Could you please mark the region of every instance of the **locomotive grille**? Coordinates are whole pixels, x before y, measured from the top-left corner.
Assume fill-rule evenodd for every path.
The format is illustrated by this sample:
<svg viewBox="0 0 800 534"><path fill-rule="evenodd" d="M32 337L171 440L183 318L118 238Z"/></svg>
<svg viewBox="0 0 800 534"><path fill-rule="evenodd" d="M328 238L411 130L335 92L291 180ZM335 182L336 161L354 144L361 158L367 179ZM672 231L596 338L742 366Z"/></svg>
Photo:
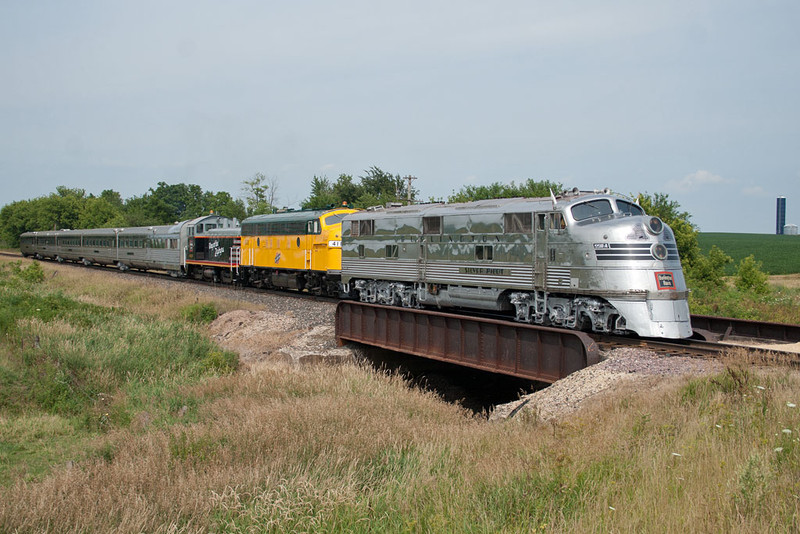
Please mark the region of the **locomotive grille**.
<svg viewBox="0 0 800 534"><path fill-rule="evenodd" d="M612 243L609 248L595 249L597 260L612 260L616 261L631 260L637 260L652 261L654 258L650 251L652 243ZM676 245L672 243L665 243L668 253L667 261L679 259L678 251Z"/></svg>
<svg viewBox="0 0 800 534"><path fill-rule="evenodd" d="M546 281L547 287L559 287L570 288L570 268L552 267L547 267Z"/></svg>

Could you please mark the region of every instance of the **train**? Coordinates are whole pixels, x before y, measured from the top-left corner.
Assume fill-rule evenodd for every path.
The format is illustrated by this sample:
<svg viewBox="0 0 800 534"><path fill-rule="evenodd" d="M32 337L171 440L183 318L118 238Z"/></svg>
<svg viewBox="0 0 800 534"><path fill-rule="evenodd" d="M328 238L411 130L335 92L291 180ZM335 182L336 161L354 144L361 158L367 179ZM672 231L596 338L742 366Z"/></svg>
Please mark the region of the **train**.
<svg viewBox="0 0 800 534"><path fill-rule="evenodd" d="M692 336L687 291L674 234L658 217L650 216L636 203L609 192L585 192L574 190L546 198L519 198L483 200L459 204L424 204L355 213L344 218L342 260L342 284L361 301L379 304L473 309L512 313L516 321L602 333L634 333L642 337L683 338Z"/></svg>
<svg viewBox="0 0 800 534"><path fill-rule="evenodd" d="M123 271L132 270L163 270L176 277L187 275L187 258L188 244L195 236L218 228L231 229L238 226L238 221L214 214L178 222L172 225L74 230L69 229L61 230L25 232L20 237L20 248L23 256L54 260L60 262L78 262L88 265L114 266Z"/></svg>
<svg viewBox="0 0 800 534"><path fill-rule="evenodd" d="M353 210L348 207L258 215L240 222L211 215L169 227L153 227L143 243L144 255L162 239L177 239L171 263L142 263L115 239L142 234L142 229L94 230L26 233L21 236L21 253L42 258L117 265L121 268L162 269L175 275L257 287L290 289L384 305L482 311L509 315L519 322L602 333L629 334L657 338L686 338L692 335L686 286L674 234L660 218L647 215L636 202L608 191L580 191L576 189L543 198L493 199L454 204L434 203ZM109 246L104 256L82 240L93 241L100 231Z"/></svg>
<svg viewBox="0 0 800 534"><path fill-rule="evenodd" d="M113 266L123 270L161 270L177 277L185 277L216 282L268 288L303 290L320 295L339 296L341 285L341 221L345 215L356 212L347 206L333 209L298 211L253 216L241 222L214 214L161 226L25 232L19 237L22 256L89 265Z"/></svg>

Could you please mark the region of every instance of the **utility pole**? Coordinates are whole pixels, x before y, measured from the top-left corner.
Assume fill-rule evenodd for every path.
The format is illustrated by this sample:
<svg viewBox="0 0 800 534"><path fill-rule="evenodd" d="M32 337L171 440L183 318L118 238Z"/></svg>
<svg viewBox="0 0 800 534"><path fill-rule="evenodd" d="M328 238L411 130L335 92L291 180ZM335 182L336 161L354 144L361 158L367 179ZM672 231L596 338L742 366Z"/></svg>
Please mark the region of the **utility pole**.
<svg viewBox="0 0 800 534"><path fill-rule="evenodd" d="M411 185L412 181L417 179L417 177L411 176L410 175L403 178L408 181L407 192L407 204L410 205L412 201L412 190Z"/></svg>

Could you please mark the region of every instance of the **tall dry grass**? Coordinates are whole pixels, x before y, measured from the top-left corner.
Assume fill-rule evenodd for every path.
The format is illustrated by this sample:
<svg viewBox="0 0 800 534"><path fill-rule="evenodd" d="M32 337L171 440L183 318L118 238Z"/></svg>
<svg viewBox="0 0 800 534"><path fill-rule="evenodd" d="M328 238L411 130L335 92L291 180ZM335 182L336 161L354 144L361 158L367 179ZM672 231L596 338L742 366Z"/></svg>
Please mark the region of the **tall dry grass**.
<svg viewBox="0 0 800 534"><path fill-rule="evenodd" d="M43 474L31 478L20 474L4 487L0 507L0 532L533 532L729 532L797 531L800 527L800 407L800 379L796 370L768 360L753 362L745 352L731 353L724 374L633 382L597 398L594 404L560 422L542 422L532 415L492 424L432 395L409 387L403 380L357 364L312 366L256 365L234 374L205 376L164 386L170 397L156 402L115 400L137 408L130 423L95 432L83 444L92 454L73 449ZM70 437L76 428L46 414L7 414L0 418L0 442L45 447L47 438ZM29 323L44 335L70 335L70 325ZM158 383L124 389L129 397L161 395ZM89 296L98 299L138 300L112 293L112 297ZM160 295L143 293L142 302Z"/></svg>
<svg viewBox="0 0 800 534"><path fill-rule="evenodd" d="M65 263L40 262L44 270L48 286L82 302L110 308L122 307L136 315L154 315L169 321L180 316L181 310L193 304L214 302L221 314L236 309L255 309L255 305L231 297L231 289L226 287L212 288L206 287L201 297L190 286L183 288L167 284L157 279L120 274L112 269L88 269L83 266ZM33 260L22 260L25 265Z"/></svg>
<svg viewBox="0 0 800 534"><path fill-rule="evenodd" d="M627 386L573 418L557 423L543 423L531 418L492 425L424 392L408 389L402 381L356 365L311 368L267 367L194 385L190 394L203 400L196 423L116 431L101 438L112 452L106 457L58 468L41 482L18 482L8 490L15 497L0 502L0 530L22 530L190 532L335 531L561 531L582 532L789 531L798 527L799 415L800 379L783 369L757 371L733 370L714 378L680 379Z"/></svg>

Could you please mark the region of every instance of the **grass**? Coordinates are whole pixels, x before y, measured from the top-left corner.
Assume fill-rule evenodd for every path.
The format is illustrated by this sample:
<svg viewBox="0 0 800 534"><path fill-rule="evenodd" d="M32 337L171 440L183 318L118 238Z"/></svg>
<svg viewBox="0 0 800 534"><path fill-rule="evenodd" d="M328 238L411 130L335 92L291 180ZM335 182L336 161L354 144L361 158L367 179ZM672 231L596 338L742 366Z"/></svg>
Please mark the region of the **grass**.
<svg viewBox="0 0 800 534"><path fill-rule="evenodd" d="M617 387L568 420L550 424L529 415L503 423L490 423L423 391L410 388L402 379L355 364L308 366L256 365L230 373L207 367L202 362L217 350L202 339L200 323L181 318L181 310L196 303L192 292L176 292L167 300L156 288L140 293L127 289L91 287L85 295L61 276L51 277L46 264L44 283L0 287L0 295L13 294L27 303L0 342L2 368L9 367L30 382L0 408L1 531L130 532L574 532L797 531L800 526L800 375L780 365L754 371L744 354L731 354L726 372L713 376L662 380ZM39 402L28 390L51 387L47 367L64 374L77 398L65 404ZM176 301L172 320L147 302ZM61 294L47 318L36 315L37 306ZM177 351L174 359L165 357L161 344ZM87 327L107 330L95 337ZM220 310L228 304L212 302Z"/></svg>
<svg viewBox="0 0 800 534"><path fill-rule="evenodd" d="M778 275L800 273L800 237L789 235L717 233L716 233L701 232L698 236L698 242L703 253L707 254L714 244L734 259L733 263L726 266L726 274L733 275L741 260L752 254L756 260L762 262L764 271L773 275Z"/></svg>
<svg viewBox="0 0 800 534"><path fill-rule="evenodd" d="M90 444L96 437L118 429L129 428L139 413L150 412L154 420L171 422L183 404L160 402L163 396L182 398L182 388L209 377L232 372L238 364L237 356L214 346L203 333L185 321L164 321L158 314L144 315L130 313L122 308L86 303L67 296L62 289L78 290L74 284L41 283L47 276L40 264L5 262L0 267L0 414L0 484L19 479L35 480L47 473L50 464L84 459L99 452ZM108 449L98 453L108 456Z"/></svg>
<svg viewBox="0 0 800 534"><path fill-rule="evenodd" d="M761 321L767 321L791 324L800 324L800 287L798 287L799 276L784 276L780 277L770 277L770 289L766 293L760 294L750 291L741 291L734 287L732 278L724 287L708 289L701 286L693 288L690 294L690 309L693 314L709 315Z"/></svg>

